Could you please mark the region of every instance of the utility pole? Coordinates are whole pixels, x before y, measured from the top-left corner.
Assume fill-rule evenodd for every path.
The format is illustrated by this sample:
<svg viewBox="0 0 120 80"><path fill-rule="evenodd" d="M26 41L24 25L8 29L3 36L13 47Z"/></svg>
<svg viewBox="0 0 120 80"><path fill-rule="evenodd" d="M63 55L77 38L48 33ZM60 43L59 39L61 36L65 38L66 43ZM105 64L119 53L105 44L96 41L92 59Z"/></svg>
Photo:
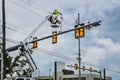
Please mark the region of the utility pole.
<svg viewBox="0 0 120 80"><path fill-rule="evenodd" d="M103 71L104 75L104 80L106 80L106 71L104 67L104 73Z"/></svg>
<svg viewBox="0 0 120 80"><path fill-rule="evenodd" d="M1 55L2 59L1 57L2 61L2 67L1 65L2 70L1 71L2 75L1 73L2 77L1 75L2 80L7 76L5 76L6 74L5 75L6 67L6 29L5 31L6 27L5 16L5 0L2 0L2 57Z"/></svg>
<svg viewBox="0 0 120 80"><path fill-rule="evenodd" d="M49 80L51 80L51 73L52 69L49 69Z"/></svg>
<svg viewBox="0 0 120 80"><path fill-rule="evenodd" d="M102 78L101 69L99 73L100 73L100 80L102 80Z"/></svg>
<svg viewBox="0 0 120 80"><path fill-rule="evenodd" d="M54 71L55 73L54 72L55 78L55 80L57 80L57 62L55 62L54 65Z"/></svg>
<svg viewBox="0 0 120 80"><path fill-rule="evenodd" d="M80 46L80 38L78 38L78 55L79 67L79 79L77 80L81 80L81 59ZM80 23L80 14L78 12L78 26Z"/></svg>

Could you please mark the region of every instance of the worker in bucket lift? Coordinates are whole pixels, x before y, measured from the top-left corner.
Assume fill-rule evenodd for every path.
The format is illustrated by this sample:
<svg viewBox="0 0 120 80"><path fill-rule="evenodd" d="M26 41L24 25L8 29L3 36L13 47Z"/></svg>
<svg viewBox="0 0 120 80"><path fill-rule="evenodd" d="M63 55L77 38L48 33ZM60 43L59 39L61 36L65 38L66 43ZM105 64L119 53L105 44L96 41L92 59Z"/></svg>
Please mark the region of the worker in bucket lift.
<svg viewBox="0 0 120 80"><path fill-rule="evenodd" d="M61 24L61 23L63 19L62 15L58 10L54 10L52 14L49 19L49 21L53 24L58 24L56 23L60 24Z"/></svg>

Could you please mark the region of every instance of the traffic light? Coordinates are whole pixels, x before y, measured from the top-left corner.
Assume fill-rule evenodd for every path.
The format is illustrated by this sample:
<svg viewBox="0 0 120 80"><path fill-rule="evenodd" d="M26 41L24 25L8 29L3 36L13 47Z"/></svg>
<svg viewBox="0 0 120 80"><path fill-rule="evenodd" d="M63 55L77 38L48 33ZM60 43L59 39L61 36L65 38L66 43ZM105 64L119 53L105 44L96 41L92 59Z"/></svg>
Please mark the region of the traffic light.
<svg viewBox="0 0 120 80"><path fill-rule="evenodd" d="M52 42L53 44L57 43L57 34L56 36L57 32L58 31L53 31L55 32L52 32L53 37L52 38Z"/></svg>
<svg viewBox="0 0 120 80"><path fill-rule="evenodd" d="M33 40L36 42L33 42L33 48L37 48L38 44L37 46L37 41L34 40L37 40L37 37L33 37Z"/></svg>
<svg viewBox="0 0 120 80"><path fill-rule="evenodd" d="M84 37L84 27L80 27L82 28L79 28L79 35L80 37Z"/></svg>
<svg viewBox="0 0 120 80"><path fill-rule="evenodd" d="M85 70L85 66L83 64L82 69L84 72Z"/></svg>
<svg viewBox="0 0 120 80"><path fill-rule="evenodd" d="M77 66L79 65L75 63L74 65L74 69L76 70L80 67Z"/></svg>
<svg viewBox="0 0 120 80"><path fill-rule="evenodd" d="M79 38L79 29L76 29L75 32L75 38Z"/></svg>
<svg viewBox="0 0 120 80"><path fill-rule="evenodd" d="M91 66L89 70L91 73L93 71Z"/></svg>
<svg viewBox="0 0 120 80"><path fill-rule="evenodd" d="M79 28L75 30L75 38L79 38L84 37L84 27L82 27L79 25L75 26L75 27Z"/></svg>

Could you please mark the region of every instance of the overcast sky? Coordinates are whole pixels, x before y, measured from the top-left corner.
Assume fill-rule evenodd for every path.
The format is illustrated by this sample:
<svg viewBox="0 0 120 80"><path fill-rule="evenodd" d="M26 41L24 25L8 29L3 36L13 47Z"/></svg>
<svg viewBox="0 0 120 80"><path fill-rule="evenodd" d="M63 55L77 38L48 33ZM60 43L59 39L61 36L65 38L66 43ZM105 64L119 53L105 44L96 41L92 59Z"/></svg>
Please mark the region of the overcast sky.
<svg viewBox="0 0 120 80"><path fill-rule="evenodd" d="M7 38L13 40L11 41L15 43L11 43L10 41L11 40L7 41L7 48L15 45L24 40L34 28L38 26L45 18L45 17L49 15L50 12L53 12L53 10L58 9L63 15L64 21L63 19L62 28L63 31L68 30L74 28L75 22L77 18L78 13L80 13L80 23L85 22L89 20L93 22L97 21L102 20L101 26L93 28L90 31L86 30L85 33L85 37L81 39L81 45L80 43L81 48L81 52L82 64L84 64L88 69L90 66L98 70L102 69L100 67L105 68L107 69L106 74L114 79L112 80L119 80L120 78L120 57L119 59L120 53L120 36L119 38L120 30L120 1L118 0L66 0L16 0L6 0L6 23L7 28L6 30ZM51 68L53 73L54 69L54 61L62 61L66 63L66 65L68 64L72 64L76 63L71 60L67 60L66 56L67 57L69 57L73 59L76 59L78 51L78 42L74 37L74 32L70 32L63 35L58 36L58 40L57 44L52 44L52 40L48 39L38 42L39 45L37 49L35 49L33 55L32 55L37 65L40 70L40 74L43 75L48 75L49 68L50 70ZM56 30L50 27L50 24L47 20L46 23L38 29L34 36L38 36L36 37L41 38L51 34L53 33L51 32ZM60 58L49 54L57 54L57 56L64 55L66 59L61 59L64 57ZM14 56L18 54L18 51L14 51L16 52L11 52L10 55ZM0 21L3 21L2 20L2 14L1 5L0 7ZM87 71L83 72L81 73L90 73ZM0 5L2 1L2 0L0 2ZM59 29L57 29L57 31L59 31ZM72 68L67 68L70 69ZM1 22L0 23L1 26Z"/></svg>

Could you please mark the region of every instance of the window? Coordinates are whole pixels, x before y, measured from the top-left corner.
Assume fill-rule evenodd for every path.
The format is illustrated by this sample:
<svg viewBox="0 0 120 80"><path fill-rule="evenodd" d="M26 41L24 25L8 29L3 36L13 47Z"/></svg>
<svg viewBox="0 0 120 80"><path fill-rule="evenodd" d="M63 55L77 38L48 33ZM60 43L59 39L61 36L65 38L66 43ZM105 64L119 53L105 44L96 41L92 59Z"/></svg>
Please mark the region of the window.
<svg viewBox="0 0 120 80"><path fill-rule="evenodd" d="M94 78L94 80L100 80L100 78ZM102 80L104 80L103 78Z"/></svg>
<svg viewBox="0 0 120 80"><path fill-rule="evenodd" d="M63 78L63 80L78 80L78 78ZM86 80L86 78L84 77L82 77L81 80Z"/></svg>
<svg viewBox="0 0 120 80"><path fill-rule="evenodd" d="M15 79L18 80L25 80L22 78L17 78L19 79Z"/></svg>

